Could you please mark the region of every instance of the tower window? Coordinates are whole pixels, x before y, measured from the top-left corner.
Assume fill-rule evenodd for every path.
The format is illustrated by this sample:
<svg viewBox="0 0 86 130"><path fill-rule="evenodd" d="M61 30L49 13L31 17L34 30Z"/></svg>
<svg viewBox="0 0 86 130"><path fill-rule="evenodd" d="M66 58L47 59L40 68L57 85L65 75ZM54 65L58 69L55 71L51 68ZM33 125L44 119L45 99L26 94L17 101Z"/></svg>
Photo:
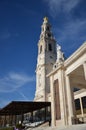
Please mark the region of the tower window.
<svg viewBox="0 0 86 130"><path fill-rule="evenodd" d="M51 37L51 35L52 34L48 33L48 37Z"/></svg>
<svg viewBox="0 0 86 130"><path fill-rule="evenodd" d="M40 54L42 51L42 44L40 47Z"/></svg>
<svg viewBox="0 0 86 130"><path fill-rule="evenodd" d="M46 30L49 31L49 27L47 26Z"/></svg>
<svg viewBox="0 0 86 130"><path fill-rule="evenodd" d="M52 47L50 43L49 45L48 43L49 51L52 51Z"/></svg>

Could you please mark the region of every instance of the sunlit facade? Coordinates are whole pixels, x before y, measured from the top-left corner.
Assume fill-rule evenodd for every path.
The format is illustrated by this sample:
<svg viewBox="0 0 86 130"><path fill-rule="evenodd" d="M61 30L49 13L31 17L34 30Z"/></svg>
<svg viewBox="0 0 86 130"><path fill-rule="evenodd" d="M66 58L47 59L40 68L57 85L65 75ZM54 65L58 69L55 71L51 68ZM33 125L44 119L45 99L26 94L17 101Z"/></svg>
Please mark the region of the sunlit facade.
<svg viewBox="0 0 86 130"><path fill-rule="evenodd" d="M75 124L82 123L86 122L86 42L85 42L67 59L64 58L64 53L63 53L60 45L56 43L56 41L51 30L51 26L47 17L45 17L43 22L40 37L40 39L38 43L38 55L37 59L36 78L36 89L34 101L50 101L51 103L51 112L52 126L58 126ZM76 92L73 90L77 90Z"/></svg>

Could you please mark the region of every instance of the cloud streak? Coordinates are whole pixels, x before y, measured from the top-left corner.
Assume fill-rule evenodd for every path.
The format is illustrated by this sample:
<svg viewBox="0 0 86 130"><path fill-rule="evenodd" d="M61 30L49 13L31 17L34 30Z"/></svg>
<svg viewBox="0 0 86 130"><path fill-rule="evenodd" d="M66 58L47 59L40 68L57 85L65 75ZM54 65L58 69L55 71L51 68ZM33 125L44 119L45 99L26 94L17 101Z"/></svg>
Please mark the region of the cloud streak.
<svg viewBox="0 0 86 130"><path fill-rule="evenodd" d="M54 31L56 36L57 42L63 46L61 47L65 49L64 50L67 54L69 51L70 50L74 50L78 48L82 43L83 42L86 40L86 32L85 34L86 26L86 19L80 19L82 20L79 19L77 20L72 20L69 22L65 23L64 27L62 28L64 29L58 28L57 29L57 25L54 29Z"/></svg>
<svg viewBox="0 0 86 130"><path fill-rule="evenodd" d="M54 17L57 15L58 15L59 12L68 13L70 13L72 10L73 9L79 4L80 0L74 0L76 1L72 0L44 0L44 2L48 4L49 10L51 15Z"/></svg>
<svg viewBox="0 0 86 130"><path fill-rule="evenodd" d="M28 101L29 99L24 95L25 94L19 91L18 93L20 94L23 99L23 100Z"/></svg>
<svg viewBox="0 0 86 130"><path fill-rule="evenodd" d="M83 20L77 20L75 21L71 20L71 21L66 23L63 29L64 30L60 29L62 30L58 29L55 28L54 30L57 35L58 32L59 36L59 39L63 41L69 39L73 40L75 38L79 38L79 40L84 38L85 37L86 39L86 34L84 34L84 32L86 29L86 20L85 19Z"/></svg>
<svg viewBox="0 0 86 130"><path fill-rule="evenodd" d="M35 77L34 76L30 77L28 75L16 73L14 72L10 72L8 75L2 78L0 78L0 92L11 92L15 91L19 88L26 84L26 83L33 82L35 81Z"/></svg>

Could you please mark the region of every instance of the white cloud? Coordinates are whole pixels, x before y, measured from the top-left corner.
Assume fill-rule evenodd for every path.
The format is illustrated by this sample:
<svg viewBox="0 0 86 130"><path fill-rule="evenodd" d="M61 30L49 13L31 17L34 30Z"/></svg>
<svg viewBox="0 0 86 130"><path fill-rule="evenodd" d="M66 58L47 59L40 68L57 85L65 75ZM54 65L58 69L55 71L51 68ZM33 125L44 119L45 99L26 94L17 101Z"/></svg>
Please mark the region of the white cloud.
<svg viewBox="0 0 86 130"><path fill-rule="evenodd" d="M17 73L12 72L10 73L6 76L2 78L0 78L0 92L12 92L16 90L26 84L26 83L35 81L35 77L34 76L30 77L28 75Z"/></svg>
<svg viewBox="0 0 86 130"><path fill-rule="evenodd" d="M71 13L69 12L73 9L79 4L80 0L42 0L47 3L50 11L50 14L54 17L61 11L67 13Z"/></svg>
<svg viewBox="0 0 86 130"><path fill-rule="evenodd" d="M63 10L67 12L69 12L77 6L80 1L81 0L74 0L76 1L72 0L62 0L63 6Z"/></svg>
<svg viewBox="0 0 86 130"><path fill-rule="evenodd" d="M81 33L84 32L86 29L86 21L85 17L83 20L81 17L75 17L75 20L72 16L71 18L72 14L70 12L74 9L79 5L81 0L43 0L46 4L47 2L47 4L49 8L49 13L54 17L58 15L59 16L61 12L65 13L65 14L69 13L71 16L68 15L68 20L66 16L65 19L62 20L60 24L64 24L62 25L63 29L62 28L58 28L58 24L55 25L54 28L55 26L54 30L57 36L59 33L59 37L60 41L66 40L70 38L71 39L79 37L77 38L81 39L86 38L86 34ZM63 17L63 14L62 15Z"/></svg>
<svg viewBox="0 0 86 130"><path fill-rule="evenodd" d="M58 32L59 36L59 39L62 41L69 39L73 40L74 38L77 39L78 38L80 40L84 38L86 38L86 34L84 32L86 29L86 19L82 20L75 20L77 21L71 20L71 21L66 23L64 26L63 31L62 29L60 30L59 28L59 30L55 28L54 30L57 35Z"/></svg>

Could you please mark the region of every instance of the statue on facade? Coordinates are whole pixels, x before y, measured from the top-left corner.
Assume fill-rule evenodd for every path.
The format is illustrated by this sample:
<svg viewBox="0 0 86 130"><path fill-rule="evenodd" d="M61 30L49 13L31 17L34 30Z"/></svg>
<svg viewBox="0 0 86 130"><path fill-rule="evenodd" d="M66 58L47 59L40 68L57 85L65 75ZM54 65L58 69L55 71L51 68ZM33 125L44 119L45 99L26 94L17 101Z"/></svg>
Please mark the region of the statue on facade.
<svg viewBox="0 0 86 130"><path fill-rule="evenodd" d="M59 63L64 61L64 54L61 49L61 47L58 43L57 46L57 58L56 62Z"/></svg>

